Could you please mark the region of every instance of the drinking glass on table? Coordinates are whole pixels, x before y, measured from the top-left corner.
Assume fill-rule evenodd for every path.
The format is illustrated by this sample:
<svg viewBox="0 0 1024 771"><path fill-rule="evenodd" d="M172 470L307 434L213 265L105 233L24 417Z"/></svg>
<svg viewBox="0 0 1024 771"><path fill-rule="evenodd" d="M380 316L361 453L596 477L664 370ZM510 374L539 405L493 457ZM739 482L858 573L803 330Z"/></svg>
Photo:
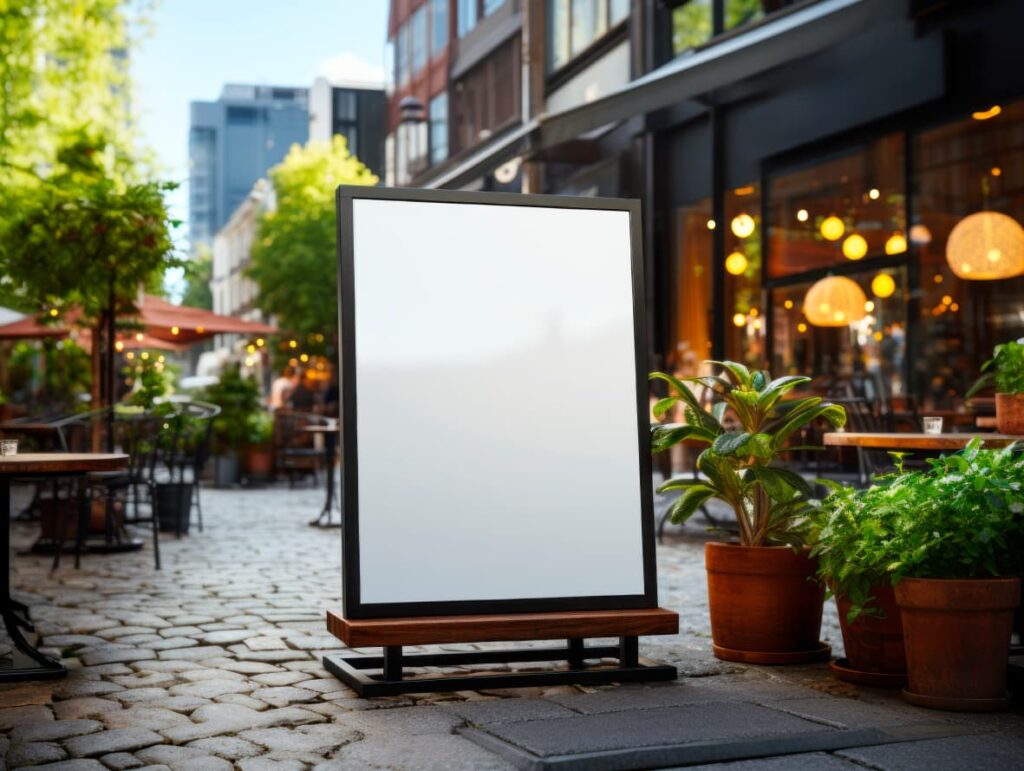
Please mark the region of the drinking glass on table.
<svg viewBox="0 0 1024 771"><path fill-rule="evenodd" d="M943 418L926 416L922 418L924 434L941 434L943 426Z"/></svg>
<svg viewBox="0 0 1024 771"><path fill-rule="evenodd" d="M17 454L18 441L9 439L5 440L0 440L0 456L8 456Z"/></svg>

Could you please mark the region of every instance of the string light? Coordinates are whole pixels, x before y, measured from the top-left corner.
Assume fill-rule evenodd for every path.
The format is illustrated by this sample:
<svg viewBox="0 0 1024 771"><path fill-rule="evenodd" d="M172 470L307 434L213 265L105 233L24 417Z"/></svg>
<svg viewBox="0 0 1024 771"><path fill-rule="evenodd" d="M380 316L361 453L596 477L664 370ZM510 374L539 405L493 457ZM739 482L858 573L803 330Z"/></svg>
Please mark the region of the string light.
<svg viewBox="0 0 1024 771"><path fill-rule="evenodd" d="M844 256L853 261L861 260L867 254L868 248L867 242L862 235L854 233L849 236L843 241L842 250Z"/></svg>
<svg viewBox="0 0 1024 771"><path fill-rule="evenodd" d="M749 237L755 231L755 221L748 213L741 213L731 220L731 229L734 235L741 239Z"/></svg>
<svg viewBox="0 0 1024 771"><path fill-rule="evenodd" d="M801 222L806 222L809 218L809 213L807 209L802 208L797 211L796 215L796 219Z"/></svg>
<svg viewBox="0 0 1024 771"><path fill-rule="evenodd" d="M842 219L834 215L830 215L822 221L819 229L822 236L826 239L832 241L836 241L840 239L845 232L845 224Z"/></svg>
<svg viewBox="0 0 1024 771"><path fill-rule="evenodd" d="M738 251L734 251L726 257L725 266L727 271L733 275L742 275L747 269L748 265L748 261L745 255Z"/></svg>

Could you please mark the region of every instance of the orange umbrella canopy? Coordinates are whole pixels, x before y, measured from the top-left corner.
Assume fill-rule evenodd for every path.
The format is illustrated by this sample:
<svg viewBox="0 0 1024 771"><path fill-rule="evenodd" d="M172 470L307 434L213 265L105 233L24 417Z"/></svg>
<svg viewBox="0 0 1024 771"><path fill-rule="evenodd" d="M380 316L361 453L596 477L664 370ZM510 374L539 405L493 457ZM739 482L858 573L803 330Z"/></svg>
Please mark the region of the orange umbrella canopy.
<svg viewBox="0 0 1024 771"><path fill-rule="evenodd" d="M0 326L0 339L35 339L53 337L65 337L69 331L64 327L58 325L46 326L38 323L36 319L29 315L21 319Z"/></svg>

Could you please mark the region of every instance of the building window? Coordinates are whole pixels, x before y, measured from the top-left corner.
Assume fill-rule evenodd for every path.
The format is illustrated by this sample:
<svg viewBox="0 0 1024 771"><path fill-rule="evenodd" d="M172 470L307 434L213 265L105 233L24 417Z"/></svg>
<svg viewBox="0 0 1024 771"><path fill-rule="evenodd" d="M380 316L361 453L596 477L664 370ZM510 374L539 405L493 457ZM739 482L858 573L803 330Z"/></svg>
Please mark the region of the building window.
<svg viewBox="0 0 1024 771"><path fill-rule="evenodd" d="M349 152L358 156L358 95L355 91L346 89L333 89L333 105L334 119L331 133L345 137Z"/></svg>
<svg viewBox="0 0 1024 771"><path fill-rule="evenodd" d="M672 38L673 50L676 55L704 44L714 36L759 20L771 13L793 4L796 0L675 0L672 12Z"/></svg>
<svg viewBox="0 0 1024 771"><path fill-rule="evenodd" d="M411 70L413 76L417 75L425 66L427 59L427 6L423 5L411 16L410 25Z"/></svg>
<svg viewBox="0 0 1024 771"><path fill-rule="evenodd" d="M431 25L431 57L436 56L444 49L448 41L448 0L430 0Z"/></svg>
<svg viewBox="0 0 1024 771"><path fill-rule="evenodd" d="M677 55L707 42L712 36L713 29L711 0L689 0L672 10L672 41L673 53Z"/></svg>
<svg viewBox="0 0 1024 771"><path fill-rule="evenodd" d="M395 82L399 88L405 85L409 79L409 24L403 24L397 31L394 48L395 54Z"/></svg>
<svg viewBox="0 0 1024 771"><path fill-rule="evenodd" d="M445 160L448 156L448 93L441 93L432 99L429 104L429 127L430 161L432 165Z"/></svg>
<svg viewBox="0 0 1024 771"><path fill-rule="evenodd" d="M499 8L504 4L505 0L483 0L483 15L488 16Z"/></svg>
<svg viewBox="0 0 1024 771"><path fill-rule="evenodd" d="M551 0L546 4L547 20L547 72L555 71L586 50L613 27L627 18L629 13L629 0Z"/></svg>
<svg viewBox="0 0 1024 771"><path fill-rule="evenodd" d="M478 15L478 0L458 0L457 17L457 25L459 38L463 36L476 26Z"/></svg>

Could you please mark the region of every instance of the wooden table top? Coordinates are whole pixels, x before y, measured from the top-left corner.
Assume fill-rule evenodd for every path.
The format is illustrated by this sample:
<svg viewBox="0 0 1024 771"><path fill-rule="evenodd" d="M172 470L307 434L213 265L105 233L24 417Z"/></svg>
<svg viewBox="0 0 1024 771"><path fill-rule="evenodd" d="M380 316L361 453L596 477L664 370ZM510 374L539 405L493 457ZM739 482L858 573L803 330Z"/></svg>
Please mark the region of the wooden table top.
<svg viewBox="0 0 1024 771"><path fill-rule="evenodd" d="M20 475L37 473L50 474L63 473L81 473L105 471L117 471L127 468L129 456L125 454L79 453L26 453L13 455L0 456L0 475Z"/></svg>
<svg viewBox="0 0 1024 771"><path fill-rule="evenodd" d="M996 416L978 416L976 419L976 423L977 427L982 428L989 429L997 427L997 420Z"/></svg>
<svg viewBox="0 0 1024 771"><path fill-rule="evenodd" d="M305 426L300 430L311 433L340 433L340 426L336 423L332 423L334 424Z"/></svg>
<svg viewBox="0 0 1024 771"><path fill-rule="evenodd" d="M0 424L0 432L5 433L45 433L57 431L57 427L50 423L42 422L25 422L9 421Z"/></svg>
<svg viewBox="0 0 1024 771"><path fill-rule="evenodd" d="M1002 447L1017 441L1024 441L1024 436L989 433L950 433L936 434L914 433L868 433L846 432L829 432L824 434L824 444L828 446L846 446L892 450L930 450L934 451L963 449L973 438L981 439L985 447Z"/></svg>

